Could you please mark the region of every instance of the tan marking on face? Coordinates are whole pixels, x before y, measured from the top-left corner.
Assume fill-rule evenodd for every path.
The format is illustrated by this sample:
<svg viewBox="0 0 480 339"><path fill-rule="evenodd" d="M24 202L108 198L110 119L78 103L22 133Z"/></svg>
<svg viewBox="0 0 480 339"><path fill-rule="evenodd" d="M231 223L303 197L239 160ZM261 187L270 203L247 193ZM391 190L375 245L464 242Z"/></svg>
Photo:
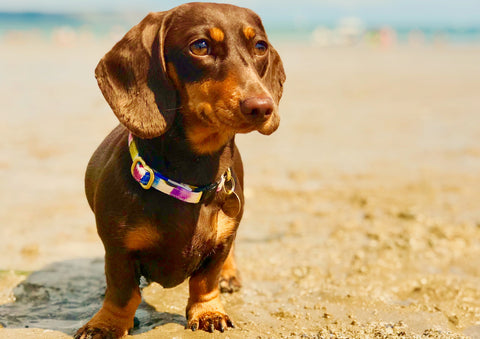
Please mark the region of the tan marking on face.
<svg viewBox="0 0 480 339"><path fill-rule="evenodd" d="M244 34L247 39L252 39L256 34L255 29L249 26L248 26L244 28L243 31Z"/></svg>
<svg viewBox="0 0 480 339"><path fill-rule="evenodd" d="M202 116L203 116L208 119L212 114L213 112L213 110L210 103L206 102L202 102L197 105L197 109L196 110L197 112L201 112Z"/></svg>
<svg viewBox="0 0 480 339"><path fill-rule="evenodd" d="M234 125L240 113L238 104L241 98L241 94L239 93L237 80L235 76L231 75L222 81L209 80L199 83L190 83L185 85L185 97L182 101L187 103L184 113L186 134L195 151L202 154L213 153L225 145L235 132Z"/></svg>
<svg viewBox="0 0 480 339"><path fill-rule="evenodd" d="M202 112L196 111L196 108L206 108L198 104L202 103L208 103L212 109L212 112L207 112L210 114L215 114L217 113L227 118L233 118L234 112L239 109L238 102L241 96L237 79L234 75L229 75L222 81L208 80L198 83L194 83L186 84L186 93L189 110L198 114Z"/></svg>
<svg viewBox="0 0 480 339"><path fill-rule="evenodd" d="M198 127L194 127L187 130L187 136L195 151L199 154L211 154L218 150L230 140L234 135L234 131L232 130L225 129L221 131L214 131L210 128Z"/></svg>
<svg viewBox="0 0 480 339"><path fill-rule="evenodd" d="M157 245L161 238L161 236L156 229L151 226L140 226L132 230L127 232L125 239L125 245L128 249L136 251L136 250L140 250L153 247Z"/></svg>
<svg viewBox="0 0 480 339"><path fill-rule="evenodd" d="M212 39L218 42L222 42L223 41L225 36L223 31L221 29L214 27L209 30L210 35Z"/></svg>

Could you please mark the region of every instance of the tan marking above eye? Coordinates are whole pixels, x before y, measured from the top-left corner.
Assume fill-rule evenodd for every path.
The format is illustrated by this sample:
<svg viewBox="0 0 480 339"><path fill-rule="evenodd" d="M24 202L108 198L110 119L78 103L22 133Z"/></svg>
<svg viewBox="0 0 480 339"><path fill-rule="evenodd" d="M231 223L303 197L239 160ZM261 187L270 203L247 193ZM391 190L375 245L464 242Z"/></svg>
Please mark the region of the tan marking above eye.
<svg viewBox="0 0 480 339"><path fill-rule="evenodd" d="M248 26L244 28L243 31L244 34L247 39L252 39L256 34L255 29L249 26Z"/></svg>
<svg viewBox="0 0 480 339"><path fill-rule="evenodd" d="M221 29L214 27L209 30L209 31L211 38L216 41L219 42L223 41L225 36L224 37L224 33Z"/></svg>

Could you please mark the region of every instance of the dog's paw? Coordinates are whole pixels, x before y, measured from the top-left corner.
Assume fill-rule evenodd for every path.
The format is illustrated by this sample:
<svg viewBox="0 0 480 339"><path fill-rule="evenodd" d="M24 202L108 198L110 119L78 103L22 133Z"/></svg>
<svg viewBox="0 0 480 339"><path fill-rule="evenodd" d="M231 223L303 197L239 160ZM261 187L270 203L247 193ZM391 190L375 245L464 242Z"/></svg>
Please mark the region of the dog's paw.
<svg viewBox="0 0 480 339"><path fill-rule="evenodd" d="M120 338L120 337L116 335L115 331L114 331L107 329L101 328L91 327L87 324L81 328L77 331L74 337L74 339L115 339Z"/></svg>
<svg viewBox="0 0 480 339"><path fill-rule="evenodd" d="M90 321L77 331L75 335L74 334L74 339L115 339L123 337L128 335L128 329L113 322L111 322L108 324L104 322L102 323L94 322Z"/></svg>
<svg viewBox="0 0 480 339"><path fill-rule="evenodd" d="M216 312L206 312L197 318L190 319L187 324L186 328L195 331L198 329L213 333L216 330L223 332L230 327L230 328L234 328L234 326L228 315L222 313Z"/></svg>
<svg viewBox="0 0 480 339"><path fill-rule="evenodd" d="M120 308L115 308L114 304L105 301L102 307L92 318L89 322L88 322L76 332L74 339L116 339L128 335L129 331L134 325L134 316L125 315L125 312L122 313Z"/></svg>
<svg viewBox="0 0 480 339"><path fill-rule="evenodd" d="M231 328L235 328L231 320L224 310L219 298L218 297L207 302L201 302L195 303L188 307L187 312L187 322L186 329L191 329L192 331L201 330L209 332L213 332L216 330L223 332L230 327Z"/></svg>
<svg viewBox="0 0 480 339"><path fill-rule="evenodd" d="M242 286L241 282L236 275L232 276L223 276L223 274L219 281L219 286L221 293L233 293L239 291Z"/></svg>
<svg viewBox="0 0 480 339"><path fill-rule="evenodd" d="M230 265L225 264L221 271L221 275L219 281L219 288L222 293L233 293L239 291L242 286L240 275L238 271L235 267L235 265L228 264Z"/></svg>

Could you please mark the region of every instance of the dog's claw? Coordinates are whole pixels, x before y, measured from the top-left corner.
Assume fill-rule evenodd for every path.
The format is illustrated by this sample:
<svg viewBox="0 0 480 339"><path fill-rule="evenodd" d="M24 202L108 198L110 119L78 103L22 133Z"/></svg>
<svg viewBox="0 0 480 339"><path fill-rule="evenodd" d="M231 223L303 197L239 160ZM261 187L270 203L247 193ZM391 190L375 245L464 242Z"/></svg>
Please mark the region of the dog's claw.
<svg viewBox="0 0 480 339"><path fill-rule="evenodd" d="M105 329L90 327L85 327L79 330L78 330L74 337L74 339L114 339L119 337L116 334L111 331Z"/></svg>
<svg viewBox="0 0 480 339"><path fill-rule="evenodd" d="M217 330L223 333L229 328L235 328L232 322L227 315L219 313L208 313L197 319L189 321L186 327L194 331L199 329L208 332L213 333Z"/></svg>
<svg viewBox="0 0 480 339"><path fill-rule="evenodd" d="M112 339L117 338L113 333L96 328L89 328L84 331L85 332L77 333L74 337L74 339Z"/></svg>

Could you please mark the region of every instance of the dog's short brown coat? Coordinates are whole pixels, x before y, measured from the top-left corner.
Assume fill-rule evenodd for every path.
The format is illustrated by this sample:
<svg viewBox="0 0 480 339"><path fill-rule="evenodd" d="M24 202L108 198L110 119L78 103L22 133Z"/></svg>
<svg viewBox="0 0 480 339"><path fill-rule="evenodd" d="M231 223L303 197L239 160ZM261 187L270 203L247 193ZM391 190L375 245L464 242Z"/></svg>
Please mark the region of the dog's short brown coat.
<svg viewBox="0 0 480 339"><path fill-rule="evenodd" d="M132 328L135 311L141 300L139 277L143 276L166 287L173 287L189 277L189 298L186 311L188 329L221 330L233 326L219 299L219 282L224 290L231 291L241 287L233 256L233 242L243 211L243 166L234 138L235 133L245 133L255 130L268 135L278 127L278 106L285 76L280 56L269 43L259 16L249 10L226 4L190 3L164 12L152 13L134 27L102 58L96 69L96 78L104 96L121 123L101 144L90 160L85 179L88 202L95 214L98 232L105 247L105 270L107 285L103 306L93 318L77 332L75 338L97 338L122 337ZM173 180L198 186L217 182L229 167L236 183L235 191L241 202L240 212L229 210L228 196L224 191L216 192L197 205L183 202L153 189L144 190L132 177L130 171L132 160L128 151L127 138L129 131L133 133L140 154L148 165Z"/></svg>

